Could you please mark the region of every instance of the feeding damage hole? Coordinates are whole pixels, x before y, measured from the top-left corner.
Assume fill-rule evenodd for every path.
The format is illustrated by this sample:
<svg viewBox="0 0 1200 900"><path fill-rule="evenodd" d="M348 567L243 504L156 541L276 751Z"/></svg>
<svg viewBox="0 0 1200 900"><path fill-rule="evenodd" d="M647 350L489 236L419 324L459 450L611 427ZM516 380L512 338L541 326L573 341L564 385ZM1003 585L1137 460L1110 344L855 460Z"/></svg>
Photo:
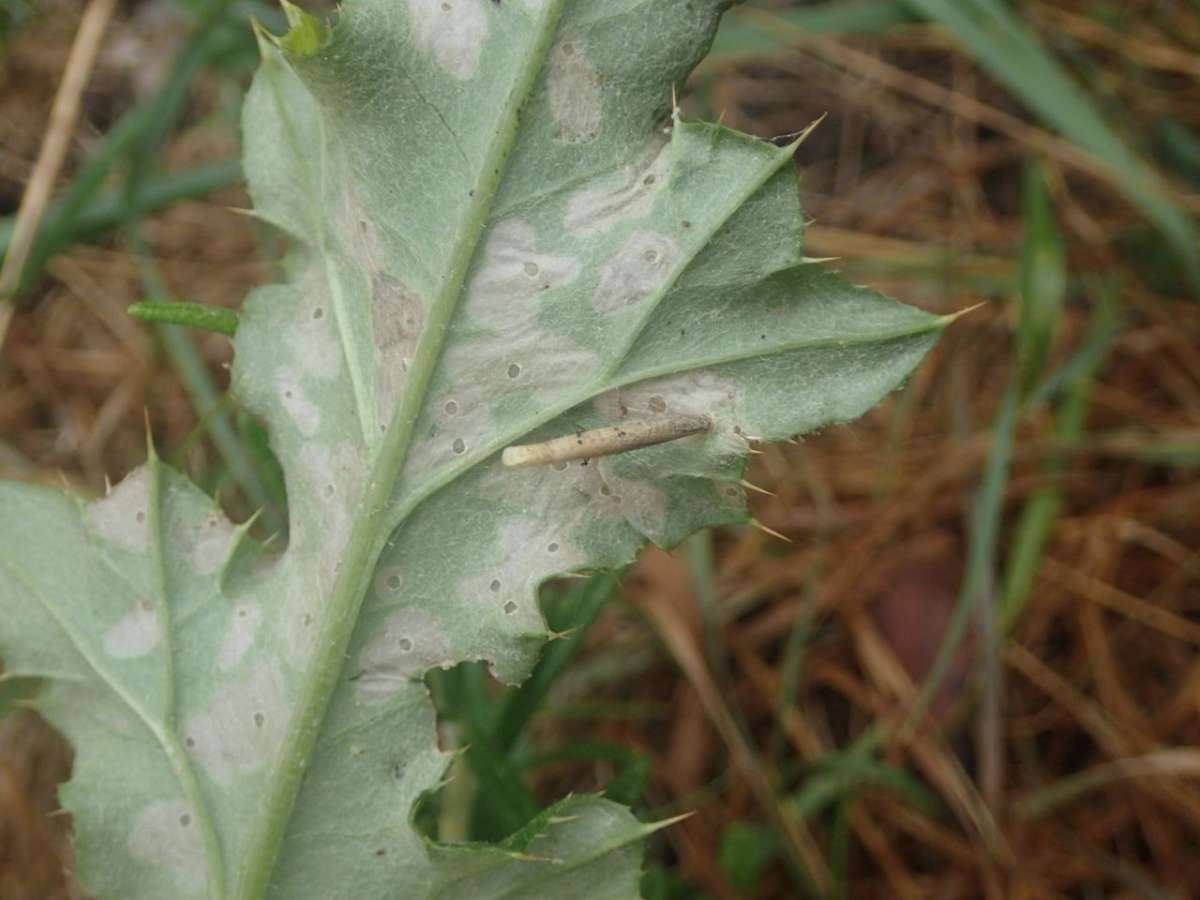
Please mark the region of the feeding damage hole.
<svg viewBox="0 0 1200 900"><path fill-rule="evenodd" d="M680 439L710 431L713 423L707 416L664 416L659 418L584 431L537 444L513 445L503 450L502 459L504 466L517 468L553 464L557 468L566 461L612 455Z"/></svg>

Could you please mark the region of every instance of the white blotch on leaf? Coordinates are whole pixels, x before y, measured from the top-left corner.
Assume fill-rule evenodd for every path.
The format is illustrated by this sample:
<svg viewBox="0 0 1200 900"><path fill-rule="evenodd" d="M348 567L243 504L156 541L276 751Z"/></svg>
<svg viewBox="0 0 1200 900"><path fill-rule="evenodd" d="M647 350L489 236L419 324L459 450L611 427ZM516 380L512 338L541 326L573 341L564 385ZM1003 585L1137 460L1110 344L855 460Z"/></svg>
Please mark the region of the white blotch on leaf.
<svg viewBox="0 0 1200 900"><path fill-rule="evenodd" d="M573 36L561 41L552 48L548 62L547 85L551 113L558 128L558 139L570 143L582 143L594 140L600 131L603 115L603 99L600 79L580 40Z"/></svg>
<svg viewBox="0 0 1200 900"><path fill-rule="evenodd" d="M137 862L147 867L166 870L174 889L173 895L183 898L207 895L206 860L201 830L194 821L191 809L181 801L152 801L138 813L126 842L129 853Z"/></svg>
<svg viewBox="0 0 1200 900"><path fill-rule="evenodd" d="M567 205L566 226L571 232L583 235L607 231L618 222L645 217L653 207L658 193L667 182L671 157L669 142L657 138L636 164L627 167L617 173L601 176L570 197Z"/></svg>
<svg viewBox="0 0 1200 900"><path fill-rule="evenodd" d="M218 668L223 672L229 671L238 665L253 644L262 620L262 609L257 604L239 603L233 607L223 640L218 651Z"/></svg>
<svg viewBox="0 0 1200 900"><path fill-rule="evenodd" d="M507 600L528 601L541 582L554 575L569 573L587 561L587 554L574 540L574 534L585 527L591 514L579 493L545 489L534 492L539 505L544 501L546 509L530 509L530 515L506 519L495 550L489 551L484 574L466 579L455 586L455 592L482 599L489 604Z"/></svg>
<svg viewBox="0 0 1200 900"><path fill-rule="evenodd" d="M233 778L260 773L276 755L285 734L290 710L286 697L284 679L277 663L264 659L247 674L222 684L212 699L207 709L188 718L183 726L185 745L216 781L227 785Z"/></svg>
<svg viewBox="0 0 1200 900"><path fill-rule="evenodd" d="M429 669L447 663L448 643L444 630L429 616L419 609L406 608L392 613L360 652L355 683L356 694L363 702L375 702L388 698L405 687L409 681Z"/></svg>
<svg viewBox="0 0 1200 900"><path fill-rule="evenodd" d="M463 81L471 79L477 72L483 45L488 33L488 12L484 3L474 0L406 0L413 39L419 49L433 58L436 65L457 80Z"/></svg>
<svg viewBox="0 0 1200 900"><path fill-rule="evenodd" d="M132 472L104 498L90 505L88 514L92 525L103 538L122 549L137 552L145 551L147 545L149 522L149 469L142 467Z"/></svg>
<svg viewBox="0 0 1200 900"><path fill-rule="evenodd" d="M616 458L606 458L596 462L604 486L601 493L637 531L652 539L661 534L665 528L667 517L667 497L664 491L649 480L624 478L616 474L614 467Z"/></svg>
<svg viewBox="0 0 1200 900"><path fill-rule="evenodd" d="M474 323L510 330L515 327L528 328L541 307L531 302L544 292L573 282L580 272L580 261L574 257L558 256L536 250L537 236L532 226L518 219L506 219L491 226L483 245L479 263L472 272L465 302L464 313ZM530 275L530 267L537 269L534 275Z"/></svg>
<svg viewBox="0 0 1200 900"><path fill-rule="evenodd" d="M737 410L737 389L735 383L706 369L696 369L686 372L635 383L598 395L593 402L595 410L615 425L623 420L637 420L650 419L663 414L707 416L713 420L717 431L725 427L732 431Z"/></svg>
<svg viewBox="0 0 1200 900"><path fill-rule="evenodd" d="M341 345L335 330L334 316L325 314L324 307L318 304L305 313L301 313L288 328L284 336L294 362L316 378L326 381L335 378L341 370L343 358Z"/></svg>
<svg viewBox="0 0 1200 900"><path fill-rule="evenodd" d="M733 455L745 455L747 443L739 434L740 413L738 391L735 383L707 369L695 370L636 383L598 395L593 401L593 408L613 424L626 420L633 421L649 419L662 415L684 415L707 416L713 423L713 428L704 439L717 441L715 449Z"/></svg>
<svg viewBox="0 0 1200 900"><path fill-rule="evenodd" d="M275 371L276 390L283 408L303 436L312 437L319 430L321 418L319 409L307 396L300 370L289 366L284 366Z"/></svg>
<svg viewBox="0 0 1200 900"><path fill-rule="evenodd" d="M194 572L200 575L209 575L217 571L228 558L236 533L235 528L221 512L214 510L208 517L198 521L189 519L173 530L178 545L184 548Z"/></svg>
<svg viewBox="0 0 1200 900"><path fill-rule="evenodd" d="M314 651L321 623L317 620L321 594L312 589L313 577L307 560L299 561L289 555L284 566L279 571L281 602L271 606L271 614L266 620L272 636L271 644L279 647L287 666L300 673L306 669Z"/></svg>
<svg viewBox="0 0 1200 900"><path fill-rule="evenodd" d="M610 313L640 303L662 287L678 260L680 253L677 243L664 235L648 232L638 232L631 236L612 259L607 261L602 269L599 283L593 296L593 306L599 313Z"/></svg>
<svg viewBox="0 0 1200 900"><path fill-rule="evenodd" d="M107 630L103 637L103 645L106 653L111 657L117 659L130 659L143 657L155 649L160 639L160 629L157 609L147 601L140 601L116 623Z"/></svg>

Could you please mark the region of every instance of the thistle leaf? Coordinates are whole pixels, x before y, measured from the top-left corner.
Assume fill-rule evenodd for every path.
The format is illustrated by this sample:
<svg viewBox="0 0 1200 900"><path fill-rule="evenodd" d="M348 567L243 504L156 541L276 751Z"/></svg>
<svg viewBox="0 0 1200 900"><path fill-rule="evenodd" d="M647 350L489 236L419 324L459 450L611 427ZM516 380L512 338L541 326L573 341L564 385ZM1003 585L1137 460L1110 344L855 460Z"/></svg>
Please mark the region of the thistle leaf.
<svg viewBox="0 0 1200 900"><path fill-rule="evenodd" d="M431 845L412 825L413 806L447 771L422 674L466 660L486 660L501 680L520 681L548 636L536 602L539 584L556 575L626 564L648 540L668 547L699 527L748 519L741 483L748 434L774 440L856 417L904 380L947 322L846 284L806 261L792 149L677 117L670 96L710 42L725 0L353 0L330 29L293 9L288 38L260 37L264 58L245 105L245 162L256 214L292 237L286 280L250 296L237 326L234 390L266 423L286 476L290 521L286 548L262 543L228 520L192 483L154 459L93 504L44 488L0 484L0 652L7 675L42 679L41 710L76 746L75 773L61 796L74 817L80 876L100 898L204 898L634 897L645 825L598 797L563 801L502 847ZM500 464L504 447L664 417L704 417L712 426L675 440L598 458L511 469Z"/></svg>

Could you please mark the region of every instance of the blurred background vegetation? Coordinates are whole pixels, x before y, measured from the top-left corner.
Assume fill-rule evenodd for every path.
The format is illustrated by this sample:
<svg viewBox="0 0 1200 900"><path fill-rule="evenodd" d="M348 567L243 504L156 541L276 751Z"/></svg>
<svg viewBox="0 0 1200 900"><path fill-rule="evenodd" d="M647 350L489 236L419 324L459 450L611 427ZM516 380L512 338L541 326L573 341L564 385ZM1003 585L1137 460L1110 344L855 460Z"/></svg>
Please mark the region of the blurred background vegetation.
<svg viewBox="0 0 1200 900"><path fill-rule="evenodd" d="M1200 895L1200 258L1200 3L1195 0L756 0L734 9L683 94L685 112L774 139L826 117L798 153L808 214L807 250L852 278L937 313L980 307L960 320L905 387L860 422L788 445L762 447L751 468L755 517L791 543L750 528L704 533L671 553L654 550L626 574L547 586L544 607L561 632L528 684L504 691L473 665L430 677L447 746L466 747L447 786L418 811L421 825L444 840L500 838L566 792L602 790L652 820L692 812L651 844L644 888L647 898L1185 898ZM231 345L224 335L136 322L125 311L135 301L177 299L235 309L250 287L276 277L280 243L246 216L238 160L238 104L258 58L249 20L281 32L282 14L265 0L0 0L0 341L0 474L99 493L144 459L147 422L157 447L240 517L264 507L264 527L280 527L285 497L263 433L225 392ZM24 707L20 686L0 681L0 891L3 900L80 897L53 786L69 772L69 750ZM78 117L50 114L73 44L96 51L79 63ZM16 221L33 184L48 198L38 228ZM58 121L63 165L36 164Z"/></svg>

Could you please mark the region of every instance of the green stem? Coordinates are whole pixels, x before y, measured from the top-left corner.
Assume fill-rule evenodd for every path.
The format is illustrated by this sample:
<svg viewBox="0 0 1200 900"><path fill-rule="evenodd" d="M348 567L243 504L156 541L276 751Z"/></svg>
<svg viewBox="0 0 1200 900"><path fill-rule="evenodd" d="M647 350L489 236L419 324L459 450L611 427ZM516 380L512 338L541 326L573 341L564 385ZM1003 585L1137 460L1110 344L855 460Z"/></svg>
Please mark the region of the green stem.
<svg viewBox="0 0 1200 900"><path fill-rule="evenodd" d="M145 301L128 306L127 311L131 316L145 321L210 331L230 336L234 335L238 325L239 317L235 311L222 307L187 302L165 301Z"/></svg>

